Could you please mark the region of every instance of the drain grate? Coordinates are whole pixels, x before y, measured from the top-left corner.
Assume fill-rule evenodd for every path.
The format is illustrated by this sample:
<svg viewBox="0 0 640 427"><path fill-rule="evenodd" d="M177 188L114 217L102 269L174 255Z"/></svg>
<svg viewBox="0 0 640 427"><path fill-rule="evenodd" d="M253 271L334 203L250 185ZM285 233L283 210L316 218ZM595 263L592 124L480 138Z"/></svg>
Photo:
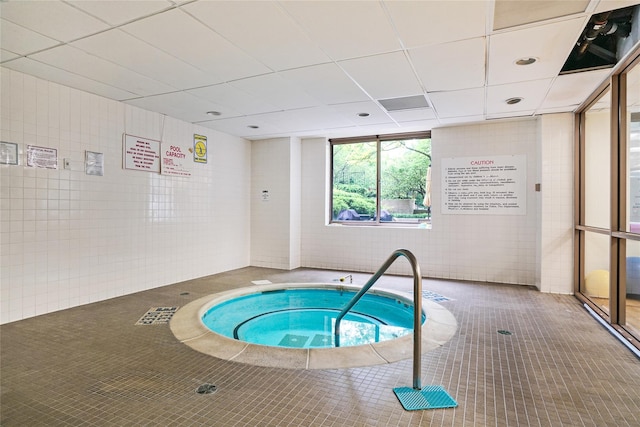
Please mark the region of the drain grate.
<svg viewBox="0 0 640 427"><path fill-rule="evenodd" d="M169 322L179 307L151 307L136 323L136 325L144 325L165 324Z"/></svg>
<svg viewBox="0 0 640 427"><path fill-rule="evenodd" d="M201 385L196 389L196 393L201 394L210 394L214 393L217 389L217 386L213 384L206 383Z"/></svg>

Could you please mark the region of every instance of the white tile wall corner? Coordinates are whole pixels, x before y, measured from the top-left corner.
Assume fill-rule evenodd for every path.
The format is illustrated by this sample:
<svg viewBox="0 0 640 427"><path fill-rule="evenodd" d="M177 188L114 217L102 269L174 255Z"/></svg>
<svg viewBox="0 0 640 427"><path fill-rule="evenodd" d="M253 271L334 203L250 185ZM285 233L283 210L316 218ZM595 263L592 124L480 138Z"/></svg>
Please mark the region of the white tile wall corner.
<svg viewBox="0 0 640 427"><path fill-rule="evenodd" d="M248 141L35 78L15 71L1 69L0 140L19 144L20 162L19 166L0 165L1 324L11 321L249 265L250 177L251 146ZM175 177L122 169L122 134L126 133L167 142L192 144L194 132L208 136L208 164L193 164L192 177ZM58 149L58 170L26 167L25 150L28 143ZM104 176L89 176L84 173L85 150L105 153ZM69 159L72 169L63 169L63 159Z"/></svg>
<svg viewBox="0 0 640 427"><path fill-rule="evenodd" d="M574 114L565 113L540 116L541 171L540 238L539 289L544 292L573 294L574 231Z"/></svg>
<svg viewBox="0 0 640 427"><path fill-rule="evenodd" d="M302 151L301 140L298 138L291 138L290 177L290 210L291 214L289 228L290 232L289 247L290 254L289 269L301 267L301 207L302 187L301 183L302 163Z"/></svg>
<svg viewBox="0 0 640 427"><path fill-rule="evenodd" d="M290 269L300 267L300 247L299 243L300 215L300 186L296 181L300 174L300 141L295 138L276 138L267 140L254 141L252 145L252 163L251 192L252 196L251 223L251 265L271 268Z"/></svg>
<svg viewBox="0 0 640 427"><path fill-rule="evenodd" d="M532 285L536 283L537 261L537 241L539 232L538 202L534 187L538 173L540 135L536 118L499 121L474 125L434 129L432 137L433 173L433 200L436 207L440 201L440 161L446 157L463 157L477 155L497 155L522 154L527 156L527 215L500 216L490 215L442 215L437 208L433 210L433 229L373 227L354 227L327 225L328 160L327 141L322 139L303 140L302 264L306 266L351 271L375 272L394 249L405 248L413 252L419 260L423 276L468 280ZM398 274L410 274L409 264L398 260L389 271ZM558 143L572 144L571 135L558 133ZM553 191L554 203L564 205L564 192L556 197ZM568 124L563 122L556 125L566 131ZM572 260L567 260L567 265L572 266Z"/></svg>

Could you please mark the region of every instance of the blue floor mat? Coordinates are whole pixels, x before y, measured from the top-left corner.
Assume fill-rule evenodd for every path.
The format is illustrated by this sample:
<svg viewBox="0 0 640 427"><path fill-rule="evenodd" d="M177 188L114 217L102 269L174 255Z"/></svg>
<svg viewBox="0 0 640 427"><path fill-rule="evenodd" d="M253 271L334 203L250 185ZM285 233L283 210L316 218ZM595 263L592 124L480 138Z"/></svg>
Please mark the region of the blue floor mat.
<svg viewBox="0 0 640 427"><path fill-rule="evenodd" d="M394 388L393 390L405 410L411 411L414 410L435 409L448 408L454 408L458 406L457 402L444 390L442 386L431 385L423 387L420 391L409 387L402 387Z"/></svg>

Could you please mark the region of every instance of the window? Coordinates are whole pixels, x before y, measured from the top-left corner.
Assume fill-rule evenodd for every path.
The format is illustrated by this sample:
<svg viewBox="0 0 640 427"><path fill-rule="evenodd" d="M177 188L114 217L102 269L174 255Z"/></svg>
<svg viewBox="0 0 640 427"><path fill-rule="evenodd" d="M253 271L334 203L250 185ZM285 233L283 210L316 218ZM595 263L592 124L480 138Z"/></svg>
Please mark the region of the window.
<svg viewBox="0 0 640 427"><path fill-rule="evenodd" d="M575 251L577 296L635 347L640 348L640 50L636 50L620 67L594 94L588 105L578 115L580 131L576 149L578 157L576 172L579 185L576 189L577 210L576 223L577 250Z"/></svg>
<svg viewBox="0 0 640 427"><path fill-rule="evenodd" d="M425 224L430 222L431 203L430 184L431 146L430 131L410 134L338 139L331 140L332 172L331 221L356 225L376 225Z"/></svg>

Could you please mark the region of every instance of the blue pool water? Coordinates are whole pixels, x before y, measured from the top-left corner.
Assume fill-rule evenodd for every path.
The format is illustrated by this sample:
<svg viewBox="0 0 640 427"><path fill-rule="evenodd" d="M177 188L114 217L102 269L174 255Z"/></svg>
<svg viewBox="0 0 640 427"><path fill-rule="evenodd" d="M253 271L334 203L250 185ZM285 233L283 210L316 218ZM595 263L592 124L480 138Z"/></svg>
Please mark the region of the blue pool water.
<svg viewBox="0 0 640 427"><path fill-rule="evenodd" d="M306 288L268 291L241 296L221 303L211 308L203 315L202 320L207 327L218 334L256 344L295 348L334 347L334 332L335 320L344 306L355 296L356 292L342 289ZM413 302L394 296L367 292L362 298L341 321L340 347L367 344L394 339L413 332ZM422 322L427 317L423 313Z"/></svg>

